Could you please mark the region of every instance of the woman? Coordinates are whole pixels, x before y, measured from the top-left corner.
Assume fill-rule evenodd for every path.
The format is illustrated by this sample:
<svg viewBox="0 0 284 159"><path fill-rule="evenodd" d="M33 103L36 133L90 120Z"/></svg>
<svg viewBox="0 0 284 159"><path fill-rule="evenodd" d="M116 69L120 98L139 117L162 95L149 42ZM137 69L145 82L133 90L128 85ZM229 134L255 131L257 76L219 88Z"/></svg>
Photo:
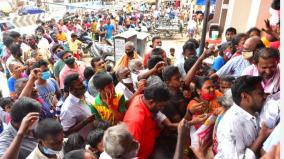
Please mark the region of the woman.
<svg viewBox="0 0 284 159"><path fill-rule="evenodd" d="M185 117L186 120L191 120L191 118L194 119L200 116L201 115L207 115L207 117L211 116L212 118L211 114L218 114L219 108L220 108L220 104L218 103L217 99L223 95L219 91L215 90L215 87L212 81L209 77L200 77L198 78L197 78L195 83L196 97L192 99L189 103L187 107L187 111ZM198 144L199 141L196 138L195 132L199 129L204 122L203 121L198 123L197 123L190 128L191 144L191 146L197 146L194 144ZM212 131L208 132L207 137L208 137L213 130L213 128L212 127ZM199 158L205 158L198 155L195 151L195 153L198 157ZM210 127L212 126L207 126Z"/></svg>

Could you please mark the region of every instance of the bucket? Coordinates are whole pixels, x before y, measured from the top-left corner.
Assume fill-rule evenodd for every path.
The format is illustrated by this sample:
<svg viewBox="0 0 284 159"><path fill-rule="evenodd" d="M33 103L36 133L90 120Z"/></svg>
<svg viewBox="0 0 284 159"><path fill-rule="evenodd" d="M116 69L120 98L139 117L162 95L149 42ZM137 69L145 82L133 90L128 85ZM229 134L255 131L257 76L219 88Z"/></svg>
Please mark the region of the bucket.
<svg viewBox="0 0 284 159"><path fill-rule="evenodd" d="M219 31L212 31L211 38L214 40L218 39Z"/></svg>

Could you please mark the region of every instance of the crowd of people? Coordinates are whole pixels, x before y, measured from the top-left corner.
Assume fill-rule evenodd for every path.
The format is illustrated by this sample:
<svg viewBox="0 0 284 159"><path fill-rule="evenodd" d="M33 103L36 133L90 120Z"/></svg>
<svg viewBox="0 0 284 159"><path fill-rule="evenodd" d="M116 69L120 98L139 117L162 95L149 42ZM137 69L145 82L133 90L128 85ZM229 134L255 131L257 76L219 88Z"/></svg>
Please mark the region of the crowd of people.
<svg viewBox="0 0 284 159"><path fill-rule="evenodd" d="M69 20L67 15L62 21L39 22L34 35L26 35L13 31L3 33L3 41L4 47L1 56L1 69L0 76L2 83L0 103L0 156L4 159L127 159L135 158L142 159L154 158L163 159L172 159L193 158L204 159L257 158L270 159L279 157L280 127L280 55L279 51L280 41L280 21L279 16L274 17L275 21L265 20L266 27L260 30L256 27L252 28L245 33L240 33L233 27L227 28L225 32L225 40L218 46L208 44L201 55L197 54L200 42L191 36L182 46L182 58L177 58L173 46L168 54L163 48L161 37L156 36L152 38L151 50L142 57L135 49L135 44L130 41L125 44L125 54L112 66L107 64L102 57L94 57L89 61L83 60L80 56L80 47L82 42L78 39L86 30L91 29L90 41L99 41L110 40L120 27L127 28L139 21L131 7L127 7L126 15L118 15L118 19L111 15L96 15L92 12L81 17L77 15ZM279 1L275 0L271 6L270 10L279 15L280 9ZM209 64L205 62L208 57L214 57L213 63ZM173 15L170 8L169 17ZM7 86L8 94L4 90Z"/></svg>

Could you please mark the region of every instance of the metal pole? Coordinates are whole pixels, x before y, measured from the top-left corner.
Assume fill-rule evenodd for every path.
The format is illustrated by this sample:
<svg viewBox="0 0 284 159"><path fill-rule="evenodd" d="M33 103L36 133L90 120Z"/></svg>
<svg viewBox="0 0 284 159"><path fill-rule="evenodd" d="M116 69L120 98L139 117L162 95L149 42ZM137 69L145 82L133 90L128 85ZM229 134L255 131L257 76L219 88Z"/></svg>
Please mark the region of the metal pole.
<svg viewBox="0 0 284 159"><path fill-rule="evenodd" d="M210 7L210 0L206 0L205 11L204 13L203 26L201 38L199 49L199 54L198 54L199 56L203 53L205 45L206 35L208 21L209 17Z"/></svg>

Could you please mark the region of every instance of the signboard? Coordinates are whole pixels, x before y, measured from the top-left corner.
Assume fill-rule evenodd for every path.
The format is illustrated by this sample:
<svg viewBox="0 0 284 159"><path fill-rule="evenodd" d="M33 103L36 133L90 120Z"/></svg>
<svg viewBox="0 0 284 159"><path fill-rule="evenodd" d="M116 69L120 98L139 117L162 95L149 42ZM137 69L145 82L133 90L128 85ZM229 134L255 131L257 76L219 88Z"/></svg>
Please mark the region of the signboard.
<svg viewBox="0 0 284 159"><path fill-rule="evenodd" d="M116 38L114 41L115 47L115 61L117 61L124 55L125 51L125 39L120 38Z"/></svg>

